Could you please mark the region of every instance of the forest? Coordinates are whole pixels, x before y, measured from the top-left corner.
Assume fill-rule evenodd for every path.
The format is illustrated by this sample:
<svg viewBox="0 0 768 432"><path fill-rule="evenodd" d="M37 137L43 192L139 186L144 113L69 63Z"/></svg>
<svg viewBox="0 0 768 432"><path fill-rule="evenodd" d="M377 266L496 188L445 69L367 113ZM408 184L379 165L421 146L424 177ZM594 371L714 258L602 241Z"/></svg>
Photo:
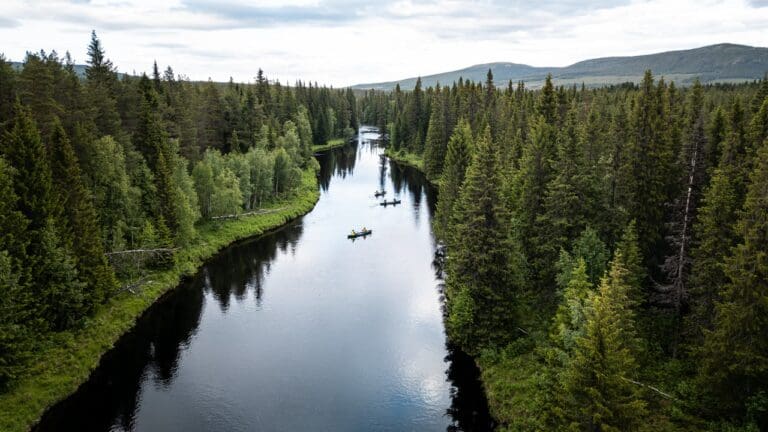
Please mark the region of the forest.
<svg viewBox="0 0 768 432"><path fill-rule="evenodd" d="M0 55L0 312L0 394L11 391L33 368L56 359L40 358L40 352L68 338L68 333L107 324L90 322L95 315L109 317L115 309L107 303L141 283L146 272L169 268L199 240L200 232L223 220L260 212L262 208L292 202L308 173L313 181L317 167L312 146L351 136L357 127L356 100L351 90L341 90L298 82L291 86L268 80L260 69L251 84L194 82L168 68L160 73L155 61L152 76L119 74L94 31L90 41L85 76L78 76L69 53L62 58L55 52L28 53L21 68L15 68ZM314 180L310 207L316 201ZM201 248L211 243L203 238Z"/></svg>
<svg viewBox="0 0 768 432"><path fill-rule="evenodd" d="M753 431L768 429L768 76L757 83L679 86L646 72L642 82L597 88L555 86L549 76L541 89L527 90L523 83L496 84L489 69L485 83L460 80L451 85L422 88L420 79L413 90L368 91L359 99L362 121L385 129L389 138L389 156L419 166L440 189L433 229L445 248L446 329L450 340L477 359L493 414L503 430L708 430Z"/></svg>

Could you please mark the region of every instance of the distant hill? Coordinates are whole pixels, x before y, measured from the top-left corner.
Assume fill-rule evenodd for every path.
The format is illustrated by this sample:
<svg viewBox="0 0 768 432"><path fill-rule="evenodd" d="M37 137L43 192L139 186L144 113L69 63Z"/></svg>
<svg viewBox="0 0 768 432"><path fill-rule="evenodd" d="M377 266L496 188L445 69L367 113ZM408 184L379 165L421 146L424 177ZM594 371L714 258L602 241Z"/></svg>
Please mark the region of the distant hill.
<svg viewBox="0 0 768 432"><path fill-rule="evenodd" d="M556 83L561 85L582 84L593 87L628 82L640 82L646 69L651 69L655 76L664 76L667 81L674 81L679 85L689 85L697 76L703 83L724 82L740 82L762 78L768 70L768 48L729 44L719 44L689 50L671 51L647 55L623 57L608 57L582 61L566 67L535 67L522 64L500 62L476 65L460 70L422 77L423 86L432 86L438 83L450 85L461 77L475 81L484 81L489 67L492 71L497 85L505 85L509 81L524 81L529 88L537 88L541 86L547 74L551 73ZM372 89L392 90L398 82L403 90L410 90L415 86L416 78L410 78L397 81L354 85L354 89Z"/></svg>
<svg viewBox="0 0 768 432"><path fill-rule="evenodd" d="M85 78L85 72L88 65L75 64L74 69L75 73L81 78ZM23 62L11 62L11 66L17 71L23 68ZM124 74L118 71L118 79L123 79Z"/></svg>

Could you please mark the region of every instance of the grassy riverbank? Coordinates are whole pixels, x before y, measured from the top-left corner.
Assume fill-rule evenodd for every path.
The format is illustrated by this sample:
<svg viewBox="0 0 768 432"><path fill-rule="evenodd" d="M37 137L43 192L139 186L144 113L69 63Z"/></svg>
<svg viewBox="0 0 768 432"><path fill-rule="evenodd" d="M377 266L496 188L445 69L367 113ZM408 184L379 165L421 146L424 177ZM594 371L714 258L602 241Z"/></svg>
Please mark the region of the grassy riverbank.
<svg viewBox="0 0 768 432"><path fill-rule="evenodd" d="M151 272L148 276L147 282L137 289L135 294L127 292L117 296L104 306L79 329L55 334L29 362L29 367L8 392L0 395L0 432L24 432L37 422L46 409L73 392L86 380L101 358L125 332L132 328L142 313L162 295L177 286L183 277L192 275L205 261L227 246L238 240L263 234L309 212L313 208L319 197L315 172L307 169L302 178L302 185L292 197L275 203L266 208L270 213L253 215L223 222L207 222L198 226L198 235L192 244L177 252L175 266L168 270Z"/></svg>
<svg viewBox="0 0 768 432"><path fill-rule="evenodd" d="M385 155L396 162L400 164L412 167L424 173L424 161L421 156L401 150L396 152L391 149L391 147L387 147L384 152ZM439 187L440 179L427 179L434 187Z"/></svg>
<svg viewBox="0 0 768 432"><path fill-rule="evenodd" d="M313 152L320 152L344 146L347 141L343 138L333 139L329 140L326 144L322 145L314 145L312 148Z"/></svg>

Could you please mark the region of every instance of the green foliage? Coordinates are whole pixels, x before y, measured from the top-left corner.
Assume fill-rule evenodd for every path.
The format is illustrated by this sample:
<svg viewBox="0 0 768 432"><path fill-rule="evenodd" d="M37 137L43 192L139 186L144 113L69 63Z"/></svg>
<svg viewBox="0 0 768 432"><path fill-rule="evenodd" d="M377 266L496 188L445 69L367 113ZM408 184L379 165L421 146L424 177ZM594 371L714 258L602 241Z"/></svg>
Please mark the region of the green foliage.
<svg viewBox="0 0 768 432"><path fill-rule="evenodd" d="M563 387L566 392L564 412L570 428L577 430L600 430L604 431L637 430L645 419L646 405L640 395L639 387L629 381L637 376L638 366L635 360L637 337L634 326L634 313L628 294L632 288L627 283L629 271L621 265L622 259L620 250L612 260L610 272L601 280L598 292L590 298L587 308L582 337L578 337L572 358L563 371Z"/></svg>
<svg viewBox="0 0 768 432"><path fill-rule="evenodd" d="M89 166L87 166L87 177L89 181L89 187L93 194L93 204L97 212L101 231L101 237L106 250L121 250L130 240L128 233L136 232L143 224L143 219L140 215L142 194L140 189L132 183L127 171L125 154L122 146L112 138L108 136L95 141L84 143L87 147Z"/></svg>
<svg viewBox="0 0 768 432"><path fill-rule="evenodd" d="M444 236L448 229L451 214L465 176L466 171L470 158L470 150L473 146L473 141L469 124L463 119L456 127L449 141L445 163L445 167L440 184L439 193L440 198L438 202L433 225L438 236Z"/></svg>
<svg viewBox="0 0 768 432"><path fill-rule="evenodd" d="M197 247L209 255L225 243L275 225L308 210L317 198L312 157L313 126L322 122L324 141L350 136L351 127L357 125L357 102L351 92L297 82L293 87L270 84L261 71L256 85L196 83L175 75L169 66L162 75L155 62L152 77L119 76L96 34L92 32L84 80L78 77L70 55L60 59L56 53L30 53L18 72L0 55L0 317L0 389L15 394L18 383L47 373L39 367L57 369L32 399L26 394L12 412L0 411L0 429L25 429L42 409L72 390L119 333L111 325L112 302L127 290L117 290L118 284L134 284L148 273L170 271L190 262L184 254ZM236 216L255 210L274 211L253 223L241 223L237 232L222 229L222 242L199 219ZM52 361L69 358L66 351L84 348L91 363L74 371L49 366ZM150 301L124 298L132 306L130 317L117 317L122 331ZM173 248L159 253L160 259L135 258L144 249ZM62 348L48 361L42 351ZM278 203L287 204L287 211L268 210ZM210 234L200 244L201 229L208 229ZM112 335L106 340L93 328ZM23 424L13 423L17 417L25 419ZM310 166L311 175L301 171Z"/></svg>
<svg viewBox="0 0 768 432"><path fill-rule="evenodd" d="M149 280L136 294L125 292L110 298L107 304L97 309L87 325L69 331L48 336L49 340L30 355L34 362L34 367L24 364L16 364L16 376L9 391L0 393L0 431L21 432L29 429L49 406L74 392L89 376L98 365L103 353L115 344L122 335L133 327L137 318L151 305L166 292L178 286L181 279L192 274L208 259L233 242L262 234L302 215L312 209L319 196L315 173L307 170L302 177L302 184L293 197L269 206L270 213L249 216L226 222L207 222L198 226L199 235L193 242L179 251L171 268L154 270L147 275ZM5 321L0 321L1 328Z"/></svg>
<svg viewBox="0 0 768 432"><path fill-rule="evenodd" d="M476 143L476 151L469 166L456 203L447 242L449 250L453 251L447 259L447 292L449 321L470 322L469 326L462 328L449 327L451 337L466 343L461 346L469 352L476 352L481 347L509 340L514 323L515 295L520 286L515 286L523 269L509 269L514 249L506 237L498 235L507 231L508 213L501 203L497 167L498 157L490 142L490 130L486 129L485 134ZM458 310L454 310L453 300L457 296L460 300ZM461 318L454 318L453 314L460 314ZM466 317L471 313L471 319Z"/></svg>
<svg viewBox="0 0 768 432"><path fill-rule="evenodd" d="M717 304L713 331L706 333L703 349L704 356L700 378L716 403L708 408L713 412L733 418L749 418L757 423L761 428L768 425L767 411L750 409L759 400L765 401L765 393L768 389L768 297L768 253L764 247L768 242L768 201L765 196L768 185L768 140L756 155L755 167L752 173L745 203L736 228L742 239L725 261L725 275L728 281L720 293L720 300Z"/></svg>
<svg viewBox="0 0 768 432"><path fill-rule="evenodd" d="M588 278L586 262L580 257L575 267L571 273L564 291L562 300L555 315L551 332L551 337L556 345L567 354L572 353L576 346L576 341L584 336L586 317L587 301L594 285Z"/></svg>
<svg viewBox="0 0 768 432"><path fill-rule="evenodd" d="M703 349L702 342L725 330L716 322L726 287L733 285L733 247L745 242L744 231L735 222L744 216L749 177L763 157L756 151L765 138L767 83L679 87L646 73L641 82L594 89L559 86L549 78L540 90L528 91L523 84L495 87L493 70L472 77L487 80L484 84L461 78L450 87L422 88L419 81L412 92L367 91L361 98L363 121L386 127L390 142L386 152L393 160L422 169L433 182L440 169L440 135L452 129L439 182L440 193L434 220L435 235L446 244L447 333L450 339L479 357L492 410L504 430L549 430L603 428L640 429L633 407L647 406L643 428L662 430L763 428L762 371L756 365L760 342L727 360L725 350ZM763 341L753 322L728 325L729 348L740 341L746 332ZM694 379L706 362L734 376L720 381ZM583 294L602 281L606 293L594 295L614 300L586 301ZM759 295L752 295L732 311L757 308ZM766 265L755 257L751 270L758 278ZM720 400L732 394L721 390L744 392L727 405ZM749 384L735 372L749 366ZM466 159L476 165L469 180ZM753 257L766 250L753 243ZM612 271L603 279L610 258ZM706 423L726 413L725 420ZM484 139L490 146L472 145ZM423 156L420 144L426 136Z"/></svg>
<svg viewBox="0 0 768 432"><path fill-rule="evenodd" d="M60 123L55 122L51 143L51 163L56 192L60 200L65 220L63 224L67 233L67 241L71 246L76 259L76 267L87 289L84 300L87 309L91 310L95 305L103 302L115 290L117 283L114 274L105 257L95 209L91 200L91 193L83 183L80 168L73 148Z"/></svg>

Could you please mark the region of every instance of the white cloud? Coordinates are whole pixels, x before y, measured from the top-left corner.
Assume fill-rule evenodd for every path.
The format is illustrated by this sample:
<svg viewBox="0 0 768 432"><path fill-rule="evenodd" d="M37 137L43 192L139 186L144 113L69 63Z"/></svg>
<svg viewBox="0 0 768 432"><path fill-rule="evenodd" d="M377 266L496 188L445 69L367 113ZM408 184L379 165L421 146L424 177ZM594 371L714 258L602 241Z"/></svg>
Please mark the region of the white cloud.
<svg viewBox="0 0 768 432"><path fill-rule="evenodd" d="M697 1L692 0L600 1L589 4L568 0L542 2L449 0L445 2L406 0L380 1L346 0L268 0L255 3L242 0L177 0L173 2L110 0L93 0L89 2L3 0L0 4L0 15L8 25L0 25L0 50L9 58L21 61L26 51L55 49L61 53L70 50L77 61L84 62L90 29L96 29L114 63L123 71L148 71L156 58L160 66L171 65L176 71L194 79L251 80L260 66L269 76L288 83L300 78L338 86L364 82L382 81L440 72L493 61L508 61L543 66L561 66L592 57L640 54L726 42L768 46L768 10L764 2L743 0Z"/></svg>

